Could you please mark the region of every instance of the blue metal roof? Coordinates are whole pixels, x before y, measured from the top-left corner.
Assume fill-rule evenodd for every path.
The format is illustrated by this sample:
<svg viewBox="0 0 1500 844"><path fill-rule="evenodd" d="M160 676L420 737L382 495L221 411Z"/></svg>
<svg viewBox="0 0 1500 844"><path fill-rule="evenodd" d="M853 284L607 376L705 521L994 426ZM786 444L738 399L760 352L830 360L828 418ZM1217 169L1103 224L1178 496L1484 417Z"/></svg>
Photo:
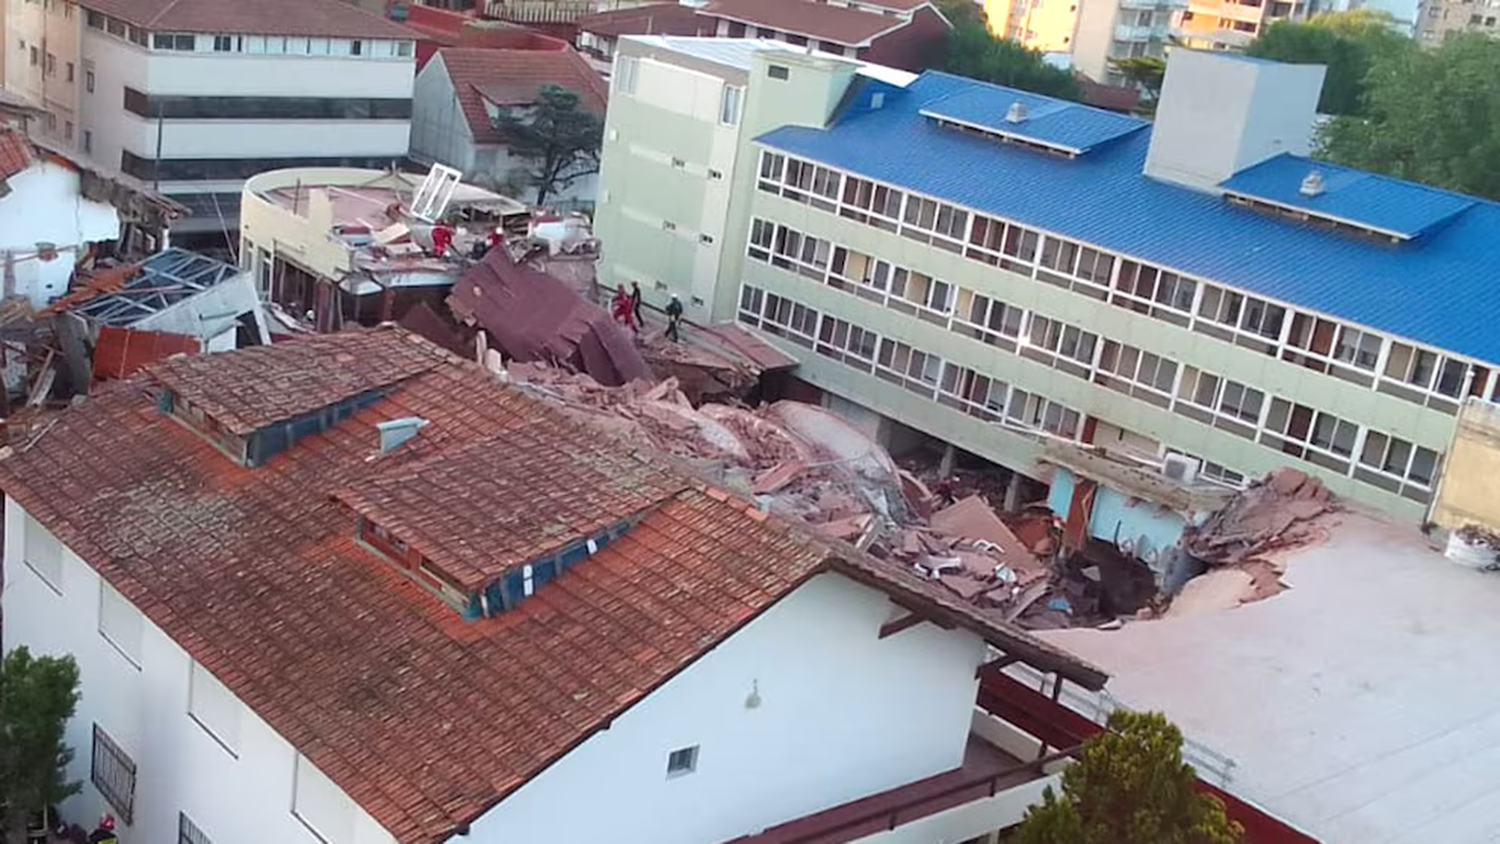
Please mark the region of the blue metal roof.
<svg viewBox="0 0 1500 844"><path fill-rule="evenodd" d="M1238 173L1218 186L1228 192L1265 201L1408 238L1416 237L1475 204L1474 198L1380 175L1322 162L1311 163L1299 157L1282 154ZM1303 195L1300 191L1303 180L1315 170L1323 179L1323 192L1315 196Z"/></svg>
<svg viewBox="0 0 1500 844"><path fill-rule="evenodd" d="M1080 153L1106 142L1149 126L1146 121L1065 101L988 85L971 85L926 104L919 110L922 114L991 132ZM1008 111L1017 102L1024 108L1024 119L1013 123L1006 119Z"/></svg>
<svg viewBox="0 0 1500 844"><path fill-rule="evenodd" d="M1500 362L1500 233L1500 205L1482 199L1417 239L1397 244L1375 242L1251 210L1212 195L1153 180L1142 175L1150 132L1134 132L1077 158L1062 157L939 126L919 113L927 105L971 87L990 87L1013 99L1022 93L929 70L880 109L847 111L826 128L786 126L762 135L758 141L778 149L1204 278L1486 361Z"/></svg>

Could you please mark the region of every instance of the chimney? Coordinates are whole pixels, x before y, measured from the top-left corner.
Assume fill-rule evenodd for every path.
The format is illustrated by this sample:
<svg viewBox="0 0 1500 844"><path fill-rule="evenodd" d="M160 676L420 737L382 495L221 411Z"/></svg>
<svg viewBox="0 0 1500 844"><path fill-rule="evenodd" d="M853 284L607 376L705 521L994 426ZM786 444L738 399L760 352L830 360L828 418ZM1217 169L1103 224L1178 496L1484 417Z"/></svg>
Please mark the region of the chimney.
<svg viewBox="0 0 1500 844"><path fill-rule="evenodd" d="M1019 124L1023 122L1027 119L1027 110L1025 104L1018 100L1012 103L1007 110L1004 118L1007 123L1014 124Z"/></svg>
<svg viewBox="0 0 1500 844"><path fill-rule="evenodd" d="M1150 177L1208 191L1237 172L1284 152L1305 157L1310 152L1317 105L1326 69L1323 65L1293 65L1217 52L1202 52L1179 48L1171 52L1154 123L1144 174Z"/></svg>
<svg viewBox="0 0 1500 844"><path fill-rule="evenodd" d="M383 455L390 453L417 436L419 430L429 424L429 420L418 417L405 417L378 423L377 428L380 440L379 453Z"/></svg>

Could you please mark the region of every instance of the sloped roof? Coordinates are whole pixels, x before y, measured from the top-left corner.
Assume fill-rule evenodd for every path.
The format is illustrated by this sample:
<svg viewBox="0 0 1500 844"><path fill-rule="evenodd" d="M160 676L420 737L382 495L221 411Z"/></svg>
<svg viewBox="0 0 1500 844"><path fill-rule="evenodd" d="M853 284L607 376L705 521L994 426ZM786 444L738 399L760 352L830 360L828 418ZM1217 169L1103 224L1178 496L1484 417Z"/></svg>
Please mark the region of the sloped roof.
<svg viewBox="0 0 1500 844"><path fill-rule="evenodd" d="M36 160L35 150L31 143L21 131L6 127L0 127L0 179L5 179L18 174L29 168Z"/></svg>
<svg viewBox="0 0 1500 844"><path fill-rule="evenodd" d="M496 105L513 105L534 102L535 93L548 84L555 84L579 94L581 107L600 116L605 112L608 95L608 86L587 60L570 47L556 50L462 48L444 48L438 52L476 143L487 144L504 143L503 135L492 125L483 101L487 94Z"/></svg>
<svg viewBox="0 0 1500 844"><path fill-rule="evenodd" d="M209 441L156 409L150 376L116 383L62 414L25 452L0 460L0 488L91 566L403 844L444 841L817 573L835 571L887 592L915 611L974 632L1015 655L1097 689L1104 674L1006 625L996 614L961 603L942 586L763 514L752 505L683 476L654 489L655 505L626 533L500 615L468 622L354 539L354 515L331 494L370 479L442 466L443 456L462 465L477 442L509 453L507 465L493 469L530 472L576 452L610 450L617 460L642 459L628 445L581 428L539 399L397 328L301 340L259 349L196 358L227 384L247 376L286 382L289 372L346 368L350 358L440 358L334 428L303 439L257 470L231 462ZM514 491L486 485L483 471L474 472L471 503L430 519L470 519L515 504ZM417 439L374 461L377 423L415 415L430 420ZM611 491L576 473L558 476L550 495L597 496L592 503L612 510ZM303 404L326 399L328 375L309 377ZM258 374L251 376L239 358L260 361Z"/></svg>
<svg viewBox="0 0 1500 844"><path fill-rule="evenodd" d="M1500 364L1500 305L1492 280L1500 275L1500 203L1466 197L1474 203L1406 244L1379 243L1241 207L1215 195L1148 178L1142 173L1152 130L1148 125L1070 159L942 127L920 113L928 104L970 88L988 88L1000 100L1035 95L928 70L903 92L888 95L881 110L846 110L826 128L786 126L758 138L765 145L1199 278L1213 281L1483 361ZM1324 164L1287 156L1284 190L1295 191L1304 174ZM1359 200L1358 216L1399 213L1388 207L1389 191Z"/></svg>
<svg viewBox="0 0 1500 844"><path fill-rule="evenodd" d="M580 17L577 22L579 31L610 37L629 35L660 34L686 36L696 35L708 23L699 15L694 7L675 3L656 3L646 5L600 12Z"/></svg>
<svg viewBox="0 0 1500 844"><path fill-rule="evenodd" d="M233 33L412 40L418 33L342 0L222 0L83 0L83 6L148 30L202 33Z"/></svg>
<svg viewBox="0 0 1500 844"><path fill-rule="evenodd" d="M909 21L876 13L829 5L811 0L713 0L698 11L701 15L755 25L847 46L867 46L877 37L908 25Z"/></svg>

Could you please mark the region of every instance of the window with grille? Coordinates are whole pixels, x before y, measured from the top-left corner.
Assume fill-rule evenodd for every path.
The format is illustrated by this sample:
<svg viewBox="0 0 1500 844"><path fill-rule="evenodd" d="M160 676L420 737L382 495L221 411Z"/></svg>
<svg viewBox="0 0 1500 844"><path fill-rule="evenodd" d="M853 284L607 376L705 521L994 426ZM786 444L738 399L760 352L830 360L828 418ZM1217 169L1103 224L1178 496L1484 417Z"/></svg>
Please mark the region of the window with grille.
<svg viewBox="0 0 1500 844"><path fill-rule="evenodd" d="M213 844L212 840L184 813L179 813L179 833L178 844Z"/></svg>
<svg viewBox="0 0 1500 844"><path fill-rule="evenodd" d="M127 825L132 824L134 795L136 780L136 765L120 746L95 723L93 731L91 782L113 809L118 818Z"/></svg>

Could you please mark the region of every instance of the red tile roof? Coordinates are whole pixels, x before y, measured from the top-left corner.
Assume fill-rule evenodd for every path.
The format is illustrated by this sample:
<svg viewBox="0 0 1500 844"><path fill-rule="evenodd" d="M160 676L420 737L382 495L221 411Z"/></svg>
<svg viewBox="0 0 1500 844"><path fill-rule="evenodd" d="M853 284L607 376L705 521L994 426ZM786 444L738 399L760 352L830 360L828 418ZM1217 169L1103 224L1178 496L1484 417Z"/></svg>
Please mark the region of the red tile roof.
<svg viewBox="0 0 1500 844"><path fill-rule="evenodd" d="M82 0L82 6L149 30L186 32L395 39L410 40L417 36L414 31L341 0L145 0Z"/></svg>
<svg viewBox="0 0 1500 844"><path fill-rule="evenodd" d="M581 107L601 116L605 110L608 94L607 84L580 54L565 45L561 50L458 48L444 48L437 53L442 60L476 143L489 144L504 143L504 137L492 125L484 105L482 90L505 101L496 105L511 105L534 102L535 93L547 84L555 84L579 94Z"/></svg>
<svg viewBox="0 0 1500 844"><path fill-rule="evenodd" d="M867 46L877 37L906 26L908 21L855 9L831 6L811 0L714 0L698 11L700 15L755 25L847 46Z"/></svg>
<svg viewBox="0 0 1500 844"><path fill-rule="evenodd" d="M746 503L685 478L653 488L660 498L632 529L501 615L469 622L353 539L354 515L330 496L395 472L428 474L440 457L474 467L468 447L481 441L505 455L492 469L532 476L558 454L626 450L469 362L448 356L330 430L308 436L258 470L235 465L204 438L156 410L148 378L114 383L66 412L29 449L0 461L0 488L72 549L403 844L444 841L809 578L832 570L875 586L936 621L972 630L1011 653L1096 688L1104 676L901 568L817 540L804 530L761 515ZM379 371L388 361L442 354L401 330L384 329L196 358L230 385L255 376L283 382L300 369ZM514 478L489 479L479 468L464 507L438 515L438 502L424 505L433 520L485 518L517 504ZM590 475L571 469L533 487L533 494L586 496L610 513L630 510L638 500L615 486L574 488ZM412 415L431 420L415 441L375 461L376 423ZM297 405L326 400L327 375L301 381L311 392ZM368 374L360 384L390 379Z"/></svg>
<svg viewBox="0 0 1500 844"><path fill-rule="evenodd" d="M14 129L0 127L0 179L5 179L23 172L36 161L35 149L24 134Z"/></svg>
<svg viewBox="0 0 1500 844"><path fill-rule="evenodd" d="M335 496L395 535L467 589L476 589L518 566L556 554L581 537L595 536L687 489L687 482L655 462L601 442L562 449L550 430L517 428L498 438L476 440L356 483Z"/></svg>
<svg viewBox="0 0 1500 844"><path fill-rule="evenodd" d="M676 3L655 3L636 7L606 11L580 17L577 22L578 31L609 37L656 34L660 35L697 36L701 29L712 25L698 15L696 8Z"/></svg>
<svg viewBox="0 0 1500 844"><path fill-rule="evenodd" d="M443 365L449 355L423 339L406 334L407 342L393 341L393 334L366 331L312 337L293 344L253 347L231 356L216 355L170 360L152 369L154 379L209 415L234 434L242 435L334 404L345 398L391 385Z"/></svg>

